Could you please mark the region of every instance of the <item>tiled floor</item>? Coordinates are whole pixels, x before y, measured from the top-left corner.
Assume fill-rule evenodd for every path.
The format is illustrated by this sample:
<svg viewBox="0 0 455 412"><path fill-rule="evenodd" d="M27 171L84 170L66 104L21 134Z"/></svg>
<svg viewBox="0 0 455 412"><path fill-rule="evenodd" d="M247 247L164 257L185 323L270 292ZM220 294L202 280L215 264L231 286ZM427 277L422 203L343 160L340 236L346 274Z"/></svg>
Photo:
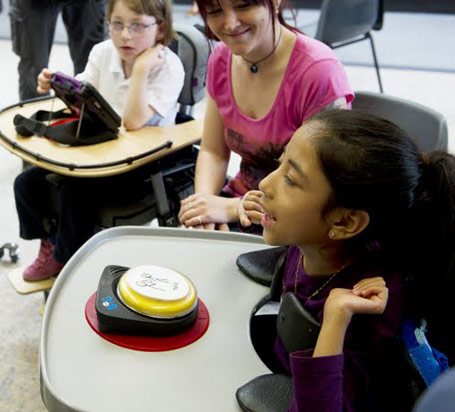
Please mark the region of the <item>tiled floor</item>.
<svg viewBox="0 0 455 412"><path fill-rule="evenodd" d="M0 267L0 411L19 412L40 412L45 410L40 398L38 367L37 360L40 324L39 309L42 303L42 294L19 296L11 288L6 278L7 271L17 266L3 257ZM455 73L449 66L455 67L455 52L441 57L441 65L450 69L442 71L437 70L431 71L421 70L428 56L422 50L421 57L422 62L414 60L413 66L421 64L420 70L406 70L390 67L398 65L390 63L382 71L384 87L387 93L425 104L439 111L447 118L449 126L450 150L455 153ZM19 243L21 255L18 265L25 265L34 258L38 245L36 241L26 242L19 239L12 187L15 176L20 172L22 165L21 160L0 147L0 241L14 241ZM0 108L17 102L17 57L12 53L10 40L0 40L0 54L2 61L0 68ZM353 90L377 90L376 76L372 67L347 65L346 68ZM413 24L421 27L419 37L434 36L441 26L441 20L446 21L447 16L411 15L402 21L404 26ZM57 44L53 49L50 67L71 73L71 63L66 46ZM176 7L177 15L176 20L194 22L184 17L184 8ZM405 51L402 57L395 55L389 62L406 61ZM378 54L384 53L384 43L378 41ZM447 45L448 35L445 31L440 41ZM356 60L355 53L347 57L339 53L345 62L348 58ZM201 116L203 112L203 104L198 107L196 115ZM389 15L389 22L397 19L399 25L399 16ZM407 47L419 47L421 39L416 38L416 43ZM230 167L231 172L237 167L235 158ZM455 19L452 15L451 27L455 31ZM388 38L387 25L383 29L383 35ZM414 49L412 59L416 58ZM428 64L424 67L435 67ZM370 53L367 47L365 53ZM443 47L440 52L445 53Z"/></svg>

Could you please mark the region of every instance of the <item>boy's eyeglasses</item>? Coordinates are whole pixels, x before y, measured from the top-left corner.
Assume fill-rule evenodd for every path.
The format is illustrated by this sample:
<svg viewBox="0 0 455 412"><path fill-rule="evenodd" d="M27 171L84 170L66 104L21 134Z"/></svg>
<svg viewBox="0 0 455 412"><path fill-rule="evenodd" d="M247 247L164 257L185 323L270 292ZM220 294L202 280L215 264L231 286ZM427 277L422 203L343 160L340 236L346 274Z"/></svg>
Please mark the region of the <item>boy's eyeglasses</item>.
<svg viewBox="0 0 455 412"><path fill-rule="evenodd" d="M143 35L146 30L152 26L157 24L157 22L152 23L147 25L146 24L138 23L133 23L126 25L124 23L120 22L109 22L108 25L111 31L116 34L120 34L124 29L126 27L130 35L134 36L138 36Z"/></svg>

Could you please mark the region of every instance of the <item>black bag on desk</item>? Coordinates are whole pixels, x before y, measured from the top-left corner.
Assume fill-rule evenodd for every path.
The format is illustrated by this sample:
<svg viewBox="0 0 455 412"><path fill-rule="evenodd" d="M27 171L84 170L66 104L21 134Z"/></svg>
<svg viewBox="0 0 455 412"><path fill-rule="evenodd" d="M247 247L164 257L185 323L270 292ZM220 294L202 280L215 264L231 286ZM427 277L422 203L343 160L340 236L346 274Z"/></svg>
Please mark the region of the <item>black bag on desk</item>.
<svg viewBox="0 0 455 412"><path fill-rule="evenodd" d="M18 114L14 118L15 130L23 137L29 137L33 135L43 137L47 137L60 143L72 146L89 145L100 143L111 140L116 139L118 133L111 131L113 130L106 129L105 125L93 119L89 113L85 113L81 121L80 118L75 118L73 113L65 113L65 109L55 112L40 110L28 118ZM53 125L47 125L42 121L54 120L63 120Z"/></svg>
<svg viewBox="0 0 455 412"><path fill-rule="evenodd" d="M97 144L106 141L116 139L121 122L121 118L117 114L95 88L89 83L79 81L62 73L57 72L52 76L51 85L56 94L67 106L71 113L65 113L66 109L55 112L40 110L29 118L17 114L14 119L15 129L21 136L28 137L34 135L47 137L64 144L74 146ZM52 125L47 125L42 122L57 119L62 120Z"/></svg>

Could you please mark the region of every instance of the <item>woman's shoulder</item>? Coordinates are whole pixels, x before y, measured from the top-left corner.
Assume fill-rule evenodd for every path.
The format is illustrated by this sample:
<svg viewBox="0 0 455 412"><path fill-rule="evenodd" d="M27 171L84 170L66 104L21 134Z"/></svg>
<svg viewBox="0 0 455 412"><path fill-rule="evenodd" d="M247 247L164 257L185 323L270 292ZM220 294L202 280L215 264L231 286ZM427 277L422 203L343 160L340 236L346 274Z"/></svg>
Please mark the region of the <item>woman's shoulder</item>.
<svg viewBox="0 0 455 412"><path fill-rule="evenodd" d="M353 96L349 86L349 82L343 66L337 57L330 48L321 42L299 33L296 33L297 37L291 57L288 65L286 78L292 90L296 90L303 95L299 97L301 102L308 102L302 112L305 119L317 112L330 103L341 97L345 96L350 103ZM320 91L315 94L315 87ZM315 101L313 96L320 96Z"/></svg>
<svg viewBox="0 0 455 412"><path fill-rule="evenodd" d="M335 54L332 49L325 44L319 41L304 34L297 33L297 39L295 44L294 55L296 59L301 60L305 63L309 64L321 61L328 60L332 60L338 62L339 60Z"/></svg>
<svg viewBox="0 0 455 412"><path fill-rule="evenodd" d="M213 50L210 55L207 67L207 90L210 96L216 100L221 96L225 96L229 94L230 86L229 87L230 80L229 67L231 54L229 49L223 42L219 42Z"/></svg>

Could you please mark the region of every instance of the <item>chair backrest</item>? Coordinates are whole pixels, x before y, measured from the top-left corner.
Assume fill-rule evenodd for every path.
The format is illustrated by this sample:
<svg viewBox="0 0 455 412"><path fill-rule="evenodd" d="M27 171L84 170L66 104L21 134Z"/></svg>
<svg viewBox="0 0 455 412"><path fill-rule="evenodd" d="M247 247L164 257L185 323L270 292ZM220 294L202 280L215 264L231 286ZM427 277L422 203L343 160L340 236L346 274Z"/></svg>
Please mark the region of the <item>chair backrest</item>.
<svg viewBox="0 0 455 412"><path fill-rule="evenodd" d="M443 150L447 151L448 145L448 134L447 123L444 117L436 111L420 104L403 99L373 92L356 92L354 100L352 104L353 109L365 112L382 117L396 124L404 130L414 141L421 151L427 152L438 150Z"/></svg>
<svg viewBox="0 0 455 412"><path fill-rule="evenodd" d="M184 84L178 100L181 106L182 111L198 102L204 97L204 93L206 81L206 71L209 52L209 45L204 35L197 29L193 26L185 24L174 23L174 29L179 35L178 40L172 42L169 47L177 54L183 63L185 73Z"/></svg>
<svg viewBox="0 0 455 412"><path fill-rule="evenodd" d="M373 28L380 28L382 25L382 15L381 0L323 0L321 7L317 30L315 38L331 46L335 44L363 37Z"/></svg>

